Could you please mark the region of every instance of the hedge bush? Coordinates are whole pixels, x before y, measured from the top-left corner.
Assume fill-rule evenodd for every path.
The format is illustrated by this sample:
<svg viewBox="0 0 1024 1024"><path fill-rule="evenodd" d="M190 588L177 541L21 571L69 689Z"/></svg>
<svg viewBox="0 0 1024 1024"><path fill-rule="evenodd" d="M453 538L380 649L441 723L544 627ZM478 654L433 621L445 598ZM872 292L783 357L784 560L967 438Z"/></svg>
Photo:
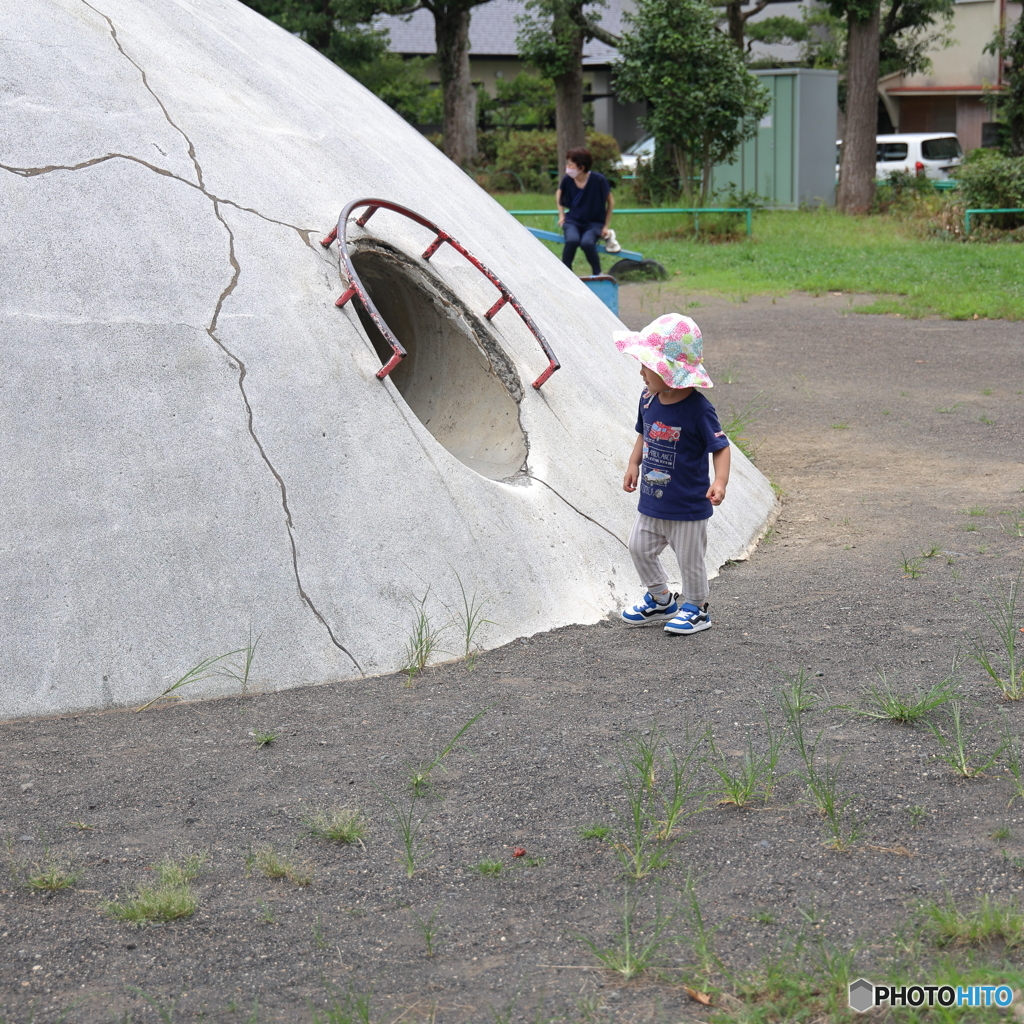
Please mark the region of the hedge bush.
<svg viewBox="0 0 1024 1024"><path fill-rule="evenodd" d="M511 133L507 139L497 139L493 160L478 176L478 182L496 191L508 191L547 192L556 189L562 173L557 161L557 138L554 132L527 131ZM594 170L604 174L615 185L618 181L618 174L613 169L620 156L618 144L613 137L592 131L587 133L587 146L594 158ZM489 147L480 146L485 153Z"/></svg>
<svg viewBox="0 0 1024 1024"><path fill-rule="evenodd" d="M956 177L960 183L961 201L966 208L1024 208L1024 157L1006 157L993 150L978 149L971 153L967 160L956 170ZM1024 215L1016 215L1015 219L1020 220Z"/></svg>

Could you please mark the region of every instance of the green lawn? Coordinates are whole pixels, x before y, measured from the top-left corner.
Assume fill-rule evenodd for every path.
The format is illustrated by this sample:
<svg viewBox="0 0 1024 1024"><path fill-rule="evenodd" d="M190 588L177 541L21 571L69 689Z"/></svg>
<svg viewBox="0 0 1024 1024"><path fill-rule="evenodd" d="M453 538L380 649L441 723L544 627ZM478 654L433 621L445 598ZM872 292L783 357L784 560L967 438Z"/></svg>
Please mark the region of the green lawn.
<svg viewBox="0 0 1024 1024"><path fill-rule="evenodd" d="M670 275L691 290L719 293L738 298L756 294L784 294L790 291L871 293L879 298L872 305L857 307L860 312L895 313L913 317L936 315L952 319L991 318L1024 319L1024 247L1010 243L971 243L918 237L922 230L885 216L849 217L824 209L814 212L781 211L755 213L753 238L711 243L694 240L691 218L681 215L624 215L613 221L621 245L663 263ZM495 197L508 209L554 209L553 196L510 194ZM546 216L525 219L526 224L553 230L554 219Z"/></svg>

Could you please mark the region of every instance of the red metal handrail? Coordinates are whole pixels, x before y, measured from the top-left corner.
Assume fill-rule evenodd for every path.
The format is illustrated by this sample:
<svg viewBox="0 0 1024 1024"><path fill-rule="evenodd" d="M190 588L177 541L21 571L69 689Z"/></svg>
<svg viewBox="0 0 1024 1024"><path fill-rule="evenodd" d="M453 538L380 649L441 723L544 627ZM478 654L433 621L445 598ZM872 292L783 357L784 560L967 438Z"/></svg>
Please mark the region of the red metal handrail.
<svg viewBox="0 0 1024 1024"><path fill-rule="evenodd" d="M375 375L380 379L386 377L408 353L390 329L368 295L355 269L348 251L347 222L355 209L368 208L355 222L362 228L378 209L383 208L400 214L427 228L435 234L434 240L422 254L423 260L429 260L445 242L460 253L498 288L500 296L483 316L490 321L505 304L511 305L537 340L550 364L532 385L538 390L560 365L548 342L530 316L511 292L497 276L453 237L425 218L400 205L382 199L361 199L350 202L341 213L336 227L319 243L326 248L337 239L342 261L348 280L347 288L336 301L336 306L342 307L353 297L357 297L365 311L393 350L393 355Z"/></svg>

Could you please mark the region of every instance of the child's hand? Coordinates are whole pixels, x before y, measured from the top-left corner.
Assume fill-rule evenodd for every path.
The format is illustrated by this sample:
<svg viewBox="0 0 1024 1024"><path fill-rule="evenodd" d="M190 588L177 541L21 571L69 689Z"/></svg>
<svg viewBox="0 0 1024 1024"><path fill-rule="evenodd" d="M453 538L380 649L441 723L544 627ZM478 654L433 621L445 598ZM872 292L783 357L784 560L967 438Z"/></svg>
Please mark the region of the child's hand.
<svg viewBox="0 0 1024 1024"><path fill-rule="evenodd" d="M634 492L637 488L639 476L639 467L630 465L625 474L623 482L623 490L627 492Z"/></svg>
<svg viewBox="0 0 1024 1024"><path fill-rule="evenodd" d="M726 493L726 484L719 481L715 480L708 489L706 496L711 502L713 506L718 506L724 501Z"/></svg>

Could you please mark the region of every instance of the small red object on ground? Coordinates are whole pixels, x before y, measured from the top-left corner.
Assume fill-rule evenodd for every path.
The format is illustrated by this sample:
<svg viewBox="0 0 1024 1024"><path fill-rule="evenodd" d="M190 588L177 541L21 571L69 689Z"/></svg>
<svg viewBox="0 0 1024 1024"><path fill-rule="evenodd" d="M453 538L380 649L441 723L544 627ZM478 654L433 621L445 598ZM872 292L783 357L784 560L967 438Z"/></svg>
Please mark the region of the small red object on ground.
<svg viewBox="0 0 1024 1024"><path fill-rule="evenodd" d="M523 857L527 852L525 848L517 846L513 850L513 858Z"/></svg>

